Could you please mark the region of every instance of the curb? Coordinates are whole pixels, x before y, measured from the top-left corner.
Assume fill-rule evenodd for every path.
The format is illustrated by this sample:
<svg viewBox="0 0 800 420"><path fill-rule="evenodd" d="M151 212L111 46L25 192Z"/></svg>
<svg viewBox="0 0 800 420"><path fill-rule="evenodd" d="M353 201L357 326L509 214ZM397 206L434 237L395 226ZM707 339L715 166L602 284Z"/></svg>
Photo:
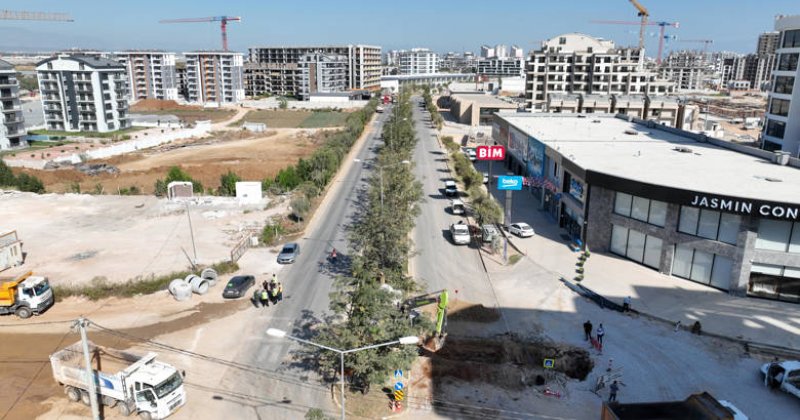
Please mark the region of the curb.
<svg viewBox="0 0 800 420"><path fill-rule="evenodd" d="M783 346L762 343L728 336L706 331L702 331L701 335L715 338L727 341L731 343L741 345L746 353L753 353L786 358L800 358L800 349L795 349ZM559 280L567 287L580 295L591 299L597 303L603 309L607 308L622 312L622 306L584 286L567 279L562 276ZM672 326L676 326L677 322L655 315L631 309L630 312L644 317L648 319L660 322ZM679 328L686 331L690 331L691 326L681 324Z"/></svg>

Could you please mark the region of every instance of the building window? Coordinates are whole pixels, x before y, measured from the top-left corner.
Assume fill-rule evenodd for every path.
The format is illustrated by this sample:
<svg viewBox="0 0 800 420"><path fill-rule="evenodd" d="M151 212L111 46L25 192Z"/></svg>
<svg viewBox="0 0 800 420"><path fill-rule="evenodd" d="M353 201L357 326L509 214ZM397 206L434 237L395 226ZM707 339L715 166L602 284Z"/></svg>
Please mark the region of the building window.
<svg viewBox="0 0 800 420"><path fill-rule="evenodd" d="M685 206L681 206L680 218L678 228L679 232L736 245L741 221L741 217L733 214Z"/></svg>
<svg viewBox="0 0 800 420"><path fill-rule="evenodd" d="M760 219L755 247L757 249L795 253L800 253L800 222L794 222L766 219Z"/></svg>
<svg viewBox="0 0 800 420"><path fill-rule="evenodd" d="M789 30L782 33L784 34L783 43L782 48L791 48L800 47L800 30Z"/></svg>
<svg viewBox="0 0 800 420"><path fill-rule="evenodd" d="M800 57L800 53L785 53L780 55L777 65L777 70L782 71L793 71L797 70L798 64L798 58Z"/></svg>
<svg viewBox="0 0 800 420"><path fill-rule="evenodd" d="M791 94L793 90L794 80L795 82L795 77L789 76L776 76L773 91L774 93L787 94Z"/></svg>
<svg viewBox="0 0 800 420"><path fill-rule="evenodd" d="M770 113L774 115L783 116L788 116L789 108L791 101L782 99L772 98L770 105Z"/></svg>
<svg viewBox="0 0 800 420"><path fill-rule="evenodd" d="M655 200L652 200L620 192L616 192L614 209L614 213L658 226L663 227L665 224L667 203Z"/></svg>
<svg viewBox="0 0 800 420"><path fill-rule="evenodd" d="M616 225L612 225L612 233L610 250L614 253L650 267L658 269L660 264L662 246L664 242L658 237L650 236L635 230Z"/></svg>
<svg viewBox="0 0 800 420"><path fill-rule="evenodd" d="M683 244L676 245L673 262L672 275L688 279L717 288L725 290L729 288L733 262L731 259L719 255L697 250Z"/></svg>
<svg viewBox="0 0 800 420"><path fill-rule="evenodd" d="M774 119L768 119L766 126L765 134L772 137L783 139L785 131L786 123L782 121L772 120ZM780 146L776 149L776 150L780 150Z"/></svg>
<svg viewBox="0 0 800 420"><path fill-rule="evenodd" d="M751 269L748 294L756 296L786 301L793 302L800 302L800 268L794 267L788 267L757 263L753 263Z"/></svg>

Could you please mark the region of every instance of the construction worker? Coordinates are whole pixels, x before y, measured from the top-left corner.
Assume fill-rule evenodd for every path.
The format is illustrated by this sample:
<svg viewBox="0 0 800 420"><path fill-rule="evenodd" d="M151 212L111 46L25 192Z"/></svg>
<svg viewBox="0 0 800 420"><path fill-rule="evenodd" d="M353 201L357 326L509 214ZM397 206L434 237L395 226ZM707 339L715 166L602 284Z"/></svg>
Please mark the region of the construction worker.
<svg viewBox="0 0 800 420"><path fill-rule="evenodd" d="M262 306L264 307L268 307L269 305L269 293L267 289L262 289L260 295L260 301Z"/></svg>
<svg viewBox="0 0 800 420"><path fill-rule="evenodd" d="M273 273L271 281L271 283L275 284L278 280L277 275L274 273Z"/></svg>
<svg viewBox="0 0 800 420"><path fill-rule="evenodd" d="M274 305L277 303L278 299L278 287L277 282L272 281L274 282L270 282L269 299L272 303Z"/></svg>
<svg viewBox="0 0 800 420"><path fill-rule="evenodd" d="M278 302L282 301L283 295L283 290L282 285L279 281L277 284L276 290L277 288L277 300Z"/></svg>

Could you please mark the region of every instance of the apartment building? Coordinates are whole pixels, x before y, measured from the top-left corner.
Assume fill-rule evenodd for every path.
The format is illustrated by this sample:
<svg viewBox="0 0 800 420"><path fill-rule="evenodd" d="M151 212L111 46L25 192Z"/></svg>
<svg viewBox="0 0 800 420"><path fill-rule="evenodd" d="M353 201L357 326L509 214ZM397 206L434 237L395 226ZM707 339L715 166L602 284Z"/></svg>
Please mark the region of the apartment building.
<svg viewBox="0 0 800 420"><path fill-rule="evenodd" d="M186 82L188 93L187 101L195 103L210 103L225 104L238 103L244 99L243 73L243 54L235 52L211 51L198 51L184 53L186 60Z"/></svg>
<svg viewBox="0 0 800 420"><path fill-rule="evenodd" d="M126 89L127 81L125 67L116 61L96 56L74 55L57 55L37 63L36 68L43 107L45 124L49 130L108 132L129 127L128 106Z"/></svg>
<svg viewBox="0 0 800 420"><path fill-rule="evenodd" d="M0 150L6 150L11 148L22 147L27 145L23 114L19 98L19 83L17 79L17 73L12 64L0 59Z"/></svg>
<svg viewBox="0 0 800 420"><path fill-rule="evenodd" d="M660 76L675 83L678 90L687 91L695 91L703 89L710 81L713 77L713 73L712 68L709 64L705 53L698 51L673 51L663 60L659 72Z"/></svg>
<svg viewBox="0 0 800 420"><path fill-rule="evenodd" d="M520 58L508 57L504 58L494 57L495 58L482 59L477 62L477 73L484 75L506 77L524 77L525 73L525 62L524 58Z"/></svg>
<svg viewBox="0 0 800 420"><path fill-rule="evenodd" d="M266 94L272 94L290 96L300 96L300 87L310 85L311 81L300 79L304 76L300 66L301 61L310 54L327 56L327 62L339 62L338 57L345 57L347 77L347 90L375 90L380 88L381 66L381 47L364 45L341 45L337 46L302 46L286 47L282 46L250 47L248 63L245 68L245 78L246 94L251 97ZM337 84L336 80L330 83Z"/></svg>
<svg viewBox="0 0 800 420"><path fill-rule="evenodd" d="M347 56L339 55L312 53L301 57L298 64L299 82L299 98L307 101L312 93L327 93L346 92L348 87L348 65Z"/></svg>
<svg viewBox="0 0 800 420"><path fill-rule="evenodd" d="M776 51L777 57L777 64L773 73L773 80L769 96L762 140L762 148L769 150L781 150L789 153L795 157L800 156L800 87L797 82L800 78L800 70L798 70L798 57L800 57L800 15L780 16L775 21L775 29L780 32L780 38L779 45Z"/></svg>
<svg viewBox="0 0 800 420"><path fill-rule="evenodd" d="M510 52L509 57L516 58L524 58L524 53L523 49L516 45L512 45L510 49Z"/></svg>
<svg viewBox="0 0 800 420"><path fill-rule="evenodd" d="M526 63L526 85L525 92L527 107L541 109L547 100L548 94L555 93L612 94L631 94L664 95L675 93L675 83L658 77L656 73L643 67L643 58L638 49L617 49L612 41L601 39L578 33L568 33L553 38L542 43L541 49L531 52Z"/></svg>
<svg viewBox="0 0 800 420"><path fill-rule="evenodd" d="M779 44L780 32L776 31L771 31L760 34L758 39L756 53L759 56L764 56L770 54L775 54Z"/></svg>
<svg viewBox="0 0 800 420"><path fill-rule="evenodd" d="M399 51L399 73L403 75L434 74L438 72L438 55L427 48L413 48L410 50Z"/></svg>
<svg viewBox="0 0 800 420"><path fill-rule="evenodd" d="M630 95L565 94L556 93L549 96L543 111L554 113L608 113L625 115L677 128L682 128L683 122L679 117L686 105L679 102L678 98L673 96L650 96L638 94Z"/></svg>
<svg viewBox="0 0 800 420"><path fill-rule="evenodd" d="M494 57L496 56L494 47L493 47L486 45L482 45L480 48L480 57L483 58L489 58Z"/></svg>
<svg viewBox="0 0 800 420"><path fill-rule="evenodd" d="M437 66L439 71L448 71L461 73L466 72L475 72L477 68L477 60L474 53L470 52L459 53L453 52L449 52L438 57L438 64Z"/></svg>
<svg viewBox="0 0 800 420"><path fill-rule="evenodd" d="M116 60L125 66L127 74L127 89L129 102L145 99L177 100L179 88L176 72L176 58L174 53L159 51L125 51L113 53Z"/></svg>

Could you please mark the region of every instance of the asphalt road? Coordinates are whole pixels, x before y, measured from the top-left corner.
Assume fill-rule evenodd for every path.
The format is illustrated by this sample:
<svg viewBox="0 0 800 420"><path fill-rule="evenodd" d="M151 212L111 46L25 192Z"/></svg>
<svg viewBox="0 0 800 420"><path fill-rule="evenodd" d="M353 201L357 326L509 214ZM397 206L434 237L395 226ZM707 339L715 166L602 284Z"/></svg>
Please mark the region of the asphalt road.
<svg viewBox="0 0 800 420"><path fill-rule="evenodd" d="M446 151L442 150L430 125L430 115L419 105L423 102L421 97L413 97L414 108L413 115L415 126L419 140L414 154L415 176L422 182L425 201L420 205L421 209L413 235L416 254L410 261L411 270L417 281L427 285L427 292L449 289L451 299L459 299L492 307L496 306L496 301L483 268L477 248L463 245L453 245L449 233L449 225L465 218L449 213L450 198L444 196L444 181L450 179Z"/></svg>
<svg viewBox="0 0 800 420"><path fill-rule="evenodd" d="M329 298L333 279L347 257L346 228L355 212L358 192L365 187L370 171L366 165L356 162L344 162L348 167L328 193L326 201L319 209L306 234L300 241L301 253L295 264L285 266L278 275L284 286L284 301L276 305L262 310L268 313L267 318L256 318L242 330L242 346L234 356L235 361L275 372L284 380L276 380L274 375L253 380L251 375L244 379L234 370L228 371L222 381L228 389L245 394L261 394L279 402L253 407L241 406L235 409L230 418L301 418L309 408L316 407L335 414L338 410L330 400L330 393L320 385L316 373L289 366L292 360L290 352L300 346L297 342L267 336L265 332L268 328L279 328L303 339L305 334L299 327L312 319L320 319L328 312ZM358 160L368 160L375 157L374 148L378 141L387 115L380 115L373 121L369 137L365 139L356 155ZM333 268L327 260L333 246L338 250L340 262Z"/></svg>

